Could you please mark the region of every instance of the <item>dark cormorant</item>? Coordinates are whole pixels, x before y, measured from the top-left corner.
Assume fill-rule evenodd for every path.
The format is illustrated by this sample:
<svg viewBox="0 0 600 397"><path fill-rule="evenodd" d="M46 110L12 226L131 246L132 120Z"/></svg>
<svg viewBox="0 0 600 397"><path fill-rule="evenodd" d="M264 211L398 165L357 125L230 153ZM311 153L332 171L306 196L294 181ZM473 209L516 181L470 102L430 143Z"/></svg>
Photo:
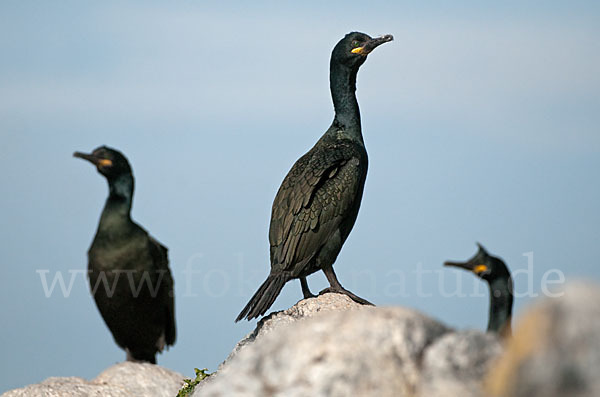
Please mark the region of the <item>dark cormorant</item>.
<svg viewBox="0 0 600 397"><path fill-rule="evenodd" d="M337 279L332 266L355 222L360 206L367 170L368 160L362 136L359 107L355 96L357 72L366 59L368 54L378 46L394 39L391 35L373 38L363 33L351 32L339 41L332 51L330 66L330 86L335 112L333 123L311 150L297 160L283 181L273 203L269 235L271 267L270 274L238 316L236 322L244 318L249 320L264 314L272 304L287 281L298 278L305 298L313 296L308 287L306 277L320 269L324 272L331 286L322 292L339 292L347 295L356 301L365 304L370 303L344 289Z"/></svg>
<svg viewBox="0 0 600 397"><path fill-rule="evenodd" d="M127 361L145 361L156 364L155 352L161 352L165 345L169 346L174 344L176 336L174 306L173 281L168 265L167 248L149 235L147 231L133 221L130 216L134 186L132 170L126 158L119 151L103 146L96 149L90 154L75 152L74 156L87 160L96 166L99 173L107 179L109 186L109 195L102 213L95 237L88 252L88 267L90 287L99 311L118 345L127 351Z"/></svg>
<svg viewBox="0 0 600 397"><path fill-rule="evenodd" d="M466 262L453 262L447 261L443 265L462 268L470 271L488 283L490 290L490 306L488 326L488 331L492 331L498 333L503 336L509 336L512 334L511 323L511 319L513 300L513 283L509 269L501 259L490 255L480 244L478 244L479 250L477 254Z"/></svg>

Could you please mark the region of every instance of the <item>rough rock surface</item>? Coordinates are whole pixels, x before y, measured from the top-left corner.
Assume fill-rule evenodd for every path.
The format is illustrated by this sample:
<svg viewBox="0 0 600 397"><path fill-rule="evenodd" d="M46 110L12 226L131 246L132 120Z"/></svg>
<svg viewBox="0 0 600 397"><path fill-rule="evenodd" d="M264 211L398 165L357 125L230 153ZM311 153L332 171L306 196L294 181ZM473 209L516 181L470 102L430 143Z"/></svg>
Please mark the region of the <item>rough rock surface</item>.
<svg viewBox="0 0 600 397"><path fill-rule="evenodd" d="M421 362L425 349L435 340L449 331L447 327L417 312L400 307L390 308L363 307L359 309L316 314L305 320L290 324L279 325L244 348L222 368L212 380L196 390L193 396L347 396L351 395L396 396L413 396L419 383ZM341 299L334 295L330 299Z"/></svg>
<svg viewBox="0 0 600 397"><path fill-rule="evenodd" d="M494 396L595 397L600 396L600 287L582 283L570 283L564 288L564 297L542 299L526 312L518 323L513 337L499 363L491 369L488 375L488 396Z"/></svg>
<svg viewBox="0 0 600 397"><path fill-rule="evenodd" d="M145 363L123 362L110 367L93 380L89 381L77 377L49 378L40 383L9 391L3 394L2 397L18 397L22 396L33 397L52 397L57 396L74 397L95 396L110 397L145 396L174 397L183 384L183 375L177 373L159 366Z"/></svg>
<svg viewBox="0 0 600 397"><path fill-rule="evenodd" d="M449 333L436 340L425 352L421 372L421 377L418 392L418 396L437 397L457 396L464 397L473 397L484 396L483 387L483 381L491 364L502 352L502 346L496 334L469 330Z"/></svg>
<svg viewBox="0 0 600 397"><path fill-rule="evenodd" d="M303 299L290 308L284 311L274 312L263 318L257 323L256 329L238 342L231 353L220 367L221 368L247 345L262 337L282 325L293 323L301 319L312 317L319 313L335 311L341 311L362 308L361 304L357 303L345 295L332 293L327 293L313 298Z"/></svg>
<svg viewBox="0 0 600 397"><path fill-rule="evenodd" d="M314 396L511 397L532 396L555 397L595 397L600 395L600 287L579 283L571 283L566 287L563 298L542 298L525 312L515 328L514 337L504 350L496 336L476 331L453 331L436 321L415 311L400 307L379 308L358 305L343 295L329 294L301 301L289 310L273 314L260 321L256 330L241 341L217 374L198 385L193 396ZM182 383L183 376L155 365L125 362L109 368L92 381L76 378L50 378L39 384L7 392L2 396L175 396Z"/></svg>

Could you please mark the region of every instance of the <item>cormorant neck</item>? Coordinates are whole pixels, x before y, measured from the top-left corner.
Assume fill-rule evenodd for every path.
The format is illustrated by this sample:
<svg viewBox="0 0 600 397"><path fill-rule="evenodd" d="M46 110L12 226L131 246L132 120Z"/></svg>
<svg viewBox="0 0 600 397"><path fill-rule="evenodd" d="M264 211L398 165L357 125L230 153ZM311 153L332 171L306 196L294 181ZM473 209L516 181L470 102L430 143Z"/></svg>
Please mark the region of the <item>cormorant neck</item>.
<svg viewBox="0 0 600 397"><path fill-rule="evenodd" d="M490 307L488 327L488 331L493 331L505 335L511 333L511 320L513 300L512 287L512 280L509 276L505 278L499 278L489 282L490 292Z"/></svg>
<svg viewBox="0 0 600 397"><path fill-rule="evenodd" d="M335 113L333 124L339 130L343 130L345 134L356 139L362 143L363 141L361 130L360 112L355 93L356 87L356 79L358 68L352 69L344 65L337 62L331 62L330 67L330 87Z"/></svg>
<svg viewBox="0 0 600 397"><path fill-rule="evenodd" d="M129 173L120 175L113 179L108 179L109 189L109 196L106 202L103 214L103 219L107 215L117 215L129 218L132 204L134 184L134 179L132 174Z"/></svg>

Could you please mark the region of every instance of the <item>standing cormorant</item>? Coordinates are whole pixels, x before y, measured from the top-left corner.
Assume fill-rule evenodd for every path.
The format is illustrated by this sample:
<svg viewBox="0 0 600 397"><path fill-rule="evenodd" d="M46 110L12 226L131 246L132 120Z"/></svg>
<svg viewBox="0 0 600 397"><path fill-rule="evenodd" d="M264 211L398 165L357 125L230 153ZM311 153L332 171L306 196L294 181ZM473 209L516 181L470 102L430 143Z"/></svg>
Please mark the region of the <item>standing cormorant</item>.
<svg viewBox="0 0 600 397"><path fill-rule="evenodd" d="M236 322L244 318L249 320L264 314L272 304L287 281L298 278L305 298L313 296L308 287L306 277L320 269L324 272L331 286L322 292L336 292L345 294L361 304L370 303L343 288L337 279L332 266L355 222L360 206L367 170L368 160L362 136L359 107L355 96L357 72L369 53L381 44L394 40L391 35L373 38L363 33L351 32L339 41L332 51L330 66L330 87L335 113L333 123L311 150L297 160L283 181L273 203L269 234L271 267L270 274L238 316Z"/></svg>
<svg viewBox="0 0 600 397"><path fill-rule="evenodd" d="M447 261L443 265L462 268L470 271L488 283L490 290L490 303L489 318L487 330L498 333L503 336L512 336L511 320L513 301L513 283L509 269L501 259L490 255L480 244L477 244L479 248L478 253L466 262L453 262Z"/></svg>
<svg viewBox="0 0 600 397"><path fill-rule="evenodd" d="M130 216L134 187L134 180L131 168L125 156L116 150L103 146L96 149L90 154L75 152L74 156L91 162L107 180L109 185L109 195L103 210L95 237L88 252L88 271L91 290L98 308L117 344L126 351L128 361L142 361L156 363L155 353L162 351L165 345L169 346L174 344L176 336L174 306L173 280L168 265L167 248L149 235L147 231L133 221Z"/></svg>

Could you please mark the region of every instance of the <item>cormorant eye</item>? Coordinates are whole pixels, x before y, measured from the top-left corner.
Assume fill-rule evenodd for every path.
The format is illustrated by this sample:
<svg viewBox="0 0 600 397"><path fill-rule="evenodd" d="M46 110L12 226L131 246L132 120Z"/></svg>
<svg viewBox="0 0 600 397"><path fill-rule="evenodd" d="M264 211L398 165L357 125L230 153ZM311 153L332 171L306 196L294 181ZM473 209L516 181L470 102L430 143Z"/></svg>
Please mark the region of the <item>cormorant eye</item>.
<svg viewBox="0 0 600 397"><path fill-rule="evenodd" d="M360 46L360 42L356 40L355 39L352 43L352 47L355 48L359 47Z"/></svg>

